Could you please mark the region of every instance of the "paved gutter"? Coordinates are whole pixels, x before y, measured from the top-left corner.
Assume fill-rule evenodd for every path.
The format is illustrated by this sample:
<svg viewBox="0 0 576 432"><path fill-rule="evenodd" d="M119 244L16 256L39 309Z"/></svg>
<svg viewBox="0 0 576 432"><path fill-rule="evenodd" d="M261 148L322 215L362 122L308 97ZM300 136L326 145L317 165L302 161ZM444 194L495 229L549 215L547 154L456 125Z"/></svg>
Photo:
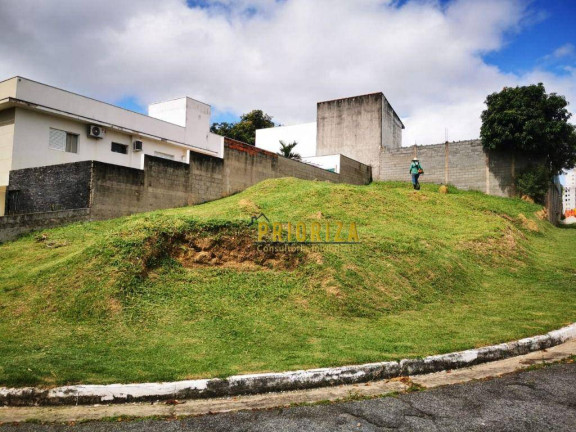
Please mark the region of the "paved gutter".
<svg viewBox="0 0 576 432"><path fill-rule="evenodd" d="M425 389L500 376L536 365L556 362L576 355L576 339L554 347L511 358L454 370L360 384L343 385L332 387L244 396L207 399L183 400L174 405L165 402L98 405L21 407L0 407L0 423L13 423L29 421L63 423L110 418L128 418L151 417L173 418L247 410L256 410L292 406L296 404L311 404L319 402L349 400L389 395L410 390L415 384Z"/></svg>
<svg viewBox="0 0 576 432"><path fill-rule="evenodd" d="M163 383L153 383L67 386L47 389L33 387L15 388L0 388L0 405L19 406L97 404L101 403L154 402L159 400L180 399L197 399L288 391L382 380L396 377L430 373L460 368L526 354L535 351L550 348L576 337L576 323L563 328L541 335L482 348L426 357L421 359L410 359L331 368L326 368L274 373L239 375L223 378L192 380Z"/></svg>
<svg viewBox="0 0 576 432"><path fill-rule="evenodd" d="M48 390L29 388L14 389L0 388L0 401L7 405L12 401L19 405L61 404L65 402L74 406L46 407L32 407L0 406L0 422L36 419L44 421L68 421L120 416L138 417L159 416L163 417L182 416L250 409L261 409L293 404L383 395L409 390L414 384L426 388L469 381L508 373L533 364L556 361L576 354L576 323L544 335L479 349L417 359L363 365L272 374L243 375L222 380L200 380L163 383L98 386L71 386ZM234 379L264 381L271 378L273 382L279 378L284 382L291 377L294 390L271 393L263 388L258 395L224 395L228 397L186 397L188 393L177 388L185 388L192 383L206 390L210 381L234 383ZM293 378L317 378L312 381L313 387L327 387L308 389L298 389L299 381ZM79 394L80 387L86 392L97 390L97 403L88 405L85 400L94 400L94 393ZM151 403L136 403L130 400L140 396L148 400L154 398ZM171 405L160 401L167 400L187 400L182 404ZM390 372L390 364L397 366L392 376L382 376L384 372ZM121 402L126 403L99 405L102 401ZM350 379L353 383L341 383L346 379ZM88 406L78 406L81 402ZM130 391L137 389L140 393Z"/></svg>

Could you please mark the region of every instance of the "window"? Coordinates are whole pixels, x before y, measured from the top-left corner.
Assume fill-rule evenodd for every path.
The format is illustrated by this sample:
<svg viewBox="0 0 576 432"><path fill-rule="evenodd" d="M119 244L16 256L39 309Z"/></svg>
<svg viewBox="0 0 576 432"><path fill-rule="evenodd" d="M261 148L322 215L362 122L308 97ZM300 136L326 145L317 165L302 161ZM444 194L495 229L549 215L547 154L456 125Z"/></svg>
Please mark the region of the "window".
<svg viewBox="0 0 576 432"><path fill-rule="evenodd" d="M174 160L174 155L169 154L157 151L155 151L154 154L154 156L167 159Z"/></svg>
<svg viewBox="0 0 576 432"><path fill-rule="evenodd" d="M78 153L78 135L66 132L61 130L55 129L50 128L49 144L49 148L55 150L73 153Z"/></svg>
<svg viewBox="0 0 576 432"><path fill-rule="evenodd" d="M112 142L111 147L111 151L114 152L123 154L127 154L128 152L128 145Z"/></svg>

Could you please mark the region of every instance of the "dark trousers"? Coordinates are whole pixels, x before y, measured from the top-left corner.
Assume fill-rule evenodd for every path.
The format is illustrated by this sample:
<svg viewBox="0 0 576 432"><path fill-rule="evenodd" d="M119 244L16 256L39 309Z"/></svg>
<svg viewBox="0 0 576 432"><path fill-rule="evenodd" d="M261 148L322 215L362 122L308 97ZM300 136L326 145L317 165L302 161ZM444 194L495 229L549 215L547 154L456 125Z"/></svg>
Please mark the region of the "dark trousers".
<svg viewBox="0 0 576 432"><path fill-rule="evenodd" d="M412 174L412 182L414 189L419 189L420 185L418 180L420 175L420 174L416 173L418 174Z"/></svg>

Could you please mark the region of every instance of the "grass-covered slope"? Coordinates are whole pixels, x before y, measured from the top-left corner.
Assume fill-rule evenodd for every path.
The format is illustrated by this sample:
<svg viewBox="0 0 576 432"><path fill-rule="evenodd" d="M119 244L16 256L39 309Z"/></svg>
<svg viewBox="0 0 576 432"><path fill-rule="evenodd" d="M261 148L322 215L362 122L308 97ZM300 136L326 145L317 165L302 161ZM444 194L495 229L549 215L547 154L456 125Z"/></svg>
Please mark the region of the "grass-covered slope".
<svg viewBox="0 0 576 432"><path fill-rule="evenodd" d="M576 321L576 229L555 228L537 217L538 205L450 189L450 194L438 194L438 186L426 185L417 193L404 183L375 183L365 187L286 179L267 180L235 196L194 207L155 212L110 221L73 225L33 234L0 246L0 385L95 383L168 380L368 362L447 352L535 335ZM247 225L251 215L262 212L275 221L356 221L361 245L294 255L258 256L252 243L255 235Z"/></svg>

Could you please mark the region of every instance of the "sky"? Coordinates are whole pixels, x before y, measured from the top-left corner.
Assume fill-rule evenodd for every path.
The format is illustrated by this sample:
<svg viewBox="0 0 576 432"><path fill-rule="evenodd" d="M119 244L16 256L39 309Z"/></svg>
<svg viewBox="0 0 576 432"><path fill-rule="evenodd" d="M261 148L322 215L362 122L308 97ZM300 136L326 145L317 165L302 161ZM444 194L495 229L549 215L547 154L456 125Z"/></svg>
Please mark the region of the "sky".
<svg viewBox="0 0 576 432"><path fill-rule="evenodd" d="M563 94L571 104L569 109L576 111L576 0L176 0L0 0L0 80L19 75L144 113L149 103L189 96L212 105L213 121L236 121L241 114L260 108L284 125L315 121L316 102L382 91L405 123L403 145L424 144L478 138L481 114L486 96L505 87L543 82L548 92Z"/></svg>

